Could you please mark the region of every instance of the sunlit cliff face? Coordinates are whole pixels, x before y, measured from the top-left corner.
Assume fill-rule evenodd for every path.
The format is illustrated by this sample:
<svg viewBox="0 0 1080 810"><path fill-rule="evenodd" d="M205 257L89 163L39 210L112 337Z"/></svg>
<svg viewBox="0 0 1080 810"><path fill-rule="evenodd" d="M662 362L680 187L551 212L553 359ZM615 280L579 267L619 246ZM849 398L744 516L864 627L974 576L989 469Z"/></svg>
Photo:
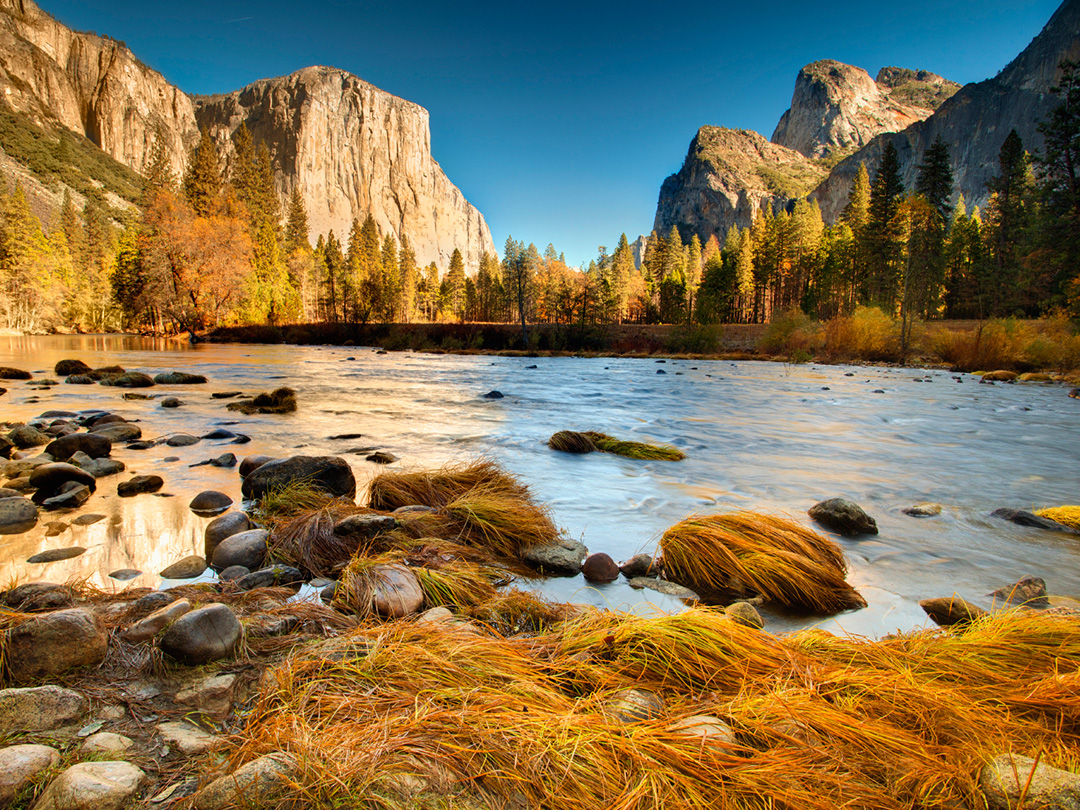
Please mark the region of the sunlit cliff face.
<svg viewBox="0 0 1080 810"><path fill-rule="evenodd" d="M4 582L85 578L100 586L125 587L108 574L128 567L144 572L129 584L157 586L162 568L202 549L206 518L192 514L187 505L200 490L220 490L242 506L237 470L192 465L220 455L340 455L354 468L360 501L378 466L364 459L372 447L398 456L394 469L434 467L452 460L488 454L527 483L569 535L619 560L654 548L662 531L692 513L747 509L786 513L809 525L805 510L818 500L841 495L857 502L875 517L882 533L871 539L837 539L846 552L852 582L871 605L825 624L875 636L924 623L918 599L955 593L989 607L984 595L1026 574L1045 577L1051 593L1080 596L1080 547L1072 540L988 517L998 506L1029 508L1074 502L1080 457L1064 449L1080 446L1074 403L1059 386L979 386L975 378L897 369L669 360L663 366L641 359L525 358L377 353L366 348L186 344L80 337L0 338L0 365L21 367L47 378L57 360L78 357L94 367L113 363L148 372L175 369L207 375L208 385L143 388L154 400L124 400L122 389L62 384L41 391L13 381L0 401L4 420L27 420L47 410L107 409L136 420L147 438L183 432L200 437L219 425L252 437L246 445L204 440L189 447L114 448L127 471L98 481L98 492L76 513L43 513L37 527L24 534L0 536L0 577ZM600 454L577 456L549 451L546 438L560 429L601 430L624 438L675 444L689 456L682 462L636 461ZM597 587L575 577L522 584L559 599L634 610L679 609L682 603L617 582ZM242 416L209 395L230 390L253 394L283 385L296 389L300 408L294 415ZM118 499L116 484L136 473L162 475L162 492ZM80 557L37 566L24 562L38 550L86 547ZM940 517L918 519L902 514L900 508L927 500L945 506ZM792 616L772 619L777 627L800 627L814 620ZM164 395L176 395L187 404L166 410L158 403ZM105 516L87 527L70 524L85 513ZM507 395L498 401L481 398L494 388ZM51 520L69 525L46 537Z"/></svg>

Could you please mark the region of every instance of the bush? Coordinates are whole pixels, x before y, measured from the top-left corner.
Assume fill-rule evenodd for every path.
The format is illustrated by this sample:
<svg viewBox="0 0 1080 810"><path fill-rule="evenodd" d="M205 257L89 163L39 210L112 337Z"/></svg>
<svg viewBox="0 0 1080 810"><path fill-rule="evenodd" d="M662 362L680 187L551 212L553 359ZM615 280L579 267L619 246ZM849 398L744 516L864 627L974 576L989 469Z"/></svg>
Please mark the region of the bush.
<svg viewBox="0 0 1080 810"><path fill-rule="evenodd" d="M824 355L829 359L835 361L863 360L867 361L892 362L900 359L900 323L878 308L859 306L852 315L836 317L825 323Z"/></svg>

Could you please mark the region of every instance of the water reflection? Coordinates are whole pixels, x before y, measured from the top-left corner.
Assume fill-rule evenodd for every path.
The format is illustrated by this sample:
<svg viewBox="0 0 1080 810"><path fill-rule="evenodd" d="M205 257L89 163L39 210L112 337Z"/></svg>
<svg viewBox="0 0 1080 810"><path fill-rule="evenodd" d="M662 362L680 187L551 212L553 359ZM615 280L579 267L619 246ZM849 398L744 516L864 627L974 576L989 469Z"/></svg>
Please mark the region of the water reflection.
<svg viewBox="0 0 1080 810"><path fill-rule="evenodd" d="M234 470L187 466L222 454L342 453L352 447L379 447L418 468L487 452L528 482L570 534L618 559L652 548L663 529L693 512L738 508L786 512L801 520L814 501L842 494L860 503L877 518L882 534L870 540L841 540L853 569L850 578L870 602L870 608L822 623L875 636L925 623L917 599L954 593L988 607L987 593L1028 573L1046 578L1052 592L1080 596L1080 545L1074 538L1018 527L987 516L1000 505L1025 508L1078 502L1077 406L1060 386L979 385L976 378L929 371L930 384L912 370L694 361L652 362L626 359L460 357L396 353L380 355L364 348L216 345L95 336L0 338L0 363L49 373L57 360L75 356L94 366L113 364L150 372L175 369L207 375L208 386L159 386L150 393L179 396L187 405L163 410L156 401L125 401L117 388L60 385L40 392L12 382L0 405L5 419L26 419L48 409L106 408L138 420L148 438L180 431L201 435L222 424L253 437L247 446L207 440L193 446L113 453L134 472L162 474L170 497L116 498L115 487L128 473L99 481L99 491L78 513L107 513L108 520L45 538L44 521L76 516L47 516L32 533L0 538L0 571L6 579L89 577L101 586L117 586L106 574L124 567L147 572L131 584L157 584L157 571L185 555L200 553L205 520L187 510L189 498L202 489L219 489L239 501L239 479ZM548 435L563 428L594 429L629 438L673 443L689 453L686 462L636 462L603 455L575 456L553 453L543 445ZM678 609L678 601L619 582L595 588L576 578L536 586L558 598L633 610ZM244 416L229 412L210 392L233 390L254 393L286 384L298 390L301 411L289 416ZM90 548L82 557L37 567L22 562L39 550L73 545ZM941 517L917 519L900 513L900 508L923 500L945 504ZM345 455L362 486L378 468L359 455ZM804 617L774 616L774 626L795 627L820 621ZM493 387L507 395L502 401L479 397ZM340 442L327 437L356 432L363 437Z"/></svg>

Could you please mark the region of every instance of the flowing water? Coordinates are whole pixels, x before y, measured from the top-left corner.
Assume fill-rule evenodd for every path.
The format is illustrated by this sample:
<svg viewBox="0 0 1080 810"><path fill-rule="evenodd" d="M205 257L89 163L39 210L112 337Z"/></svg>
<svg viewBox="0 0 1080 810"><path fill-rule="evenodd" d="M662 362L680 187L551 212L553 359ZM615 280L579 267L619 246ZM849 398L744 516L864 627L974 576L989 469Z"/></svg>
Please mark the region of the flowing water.
<svg viewBox="0 0 1080 810"><path fill-rule="evenodd" d="M237 471L190 465L233 450L238 455L341 454L362 444L398 455L398 467L427 467L488 454L528 483L569 534L621 561L639 550L652 552L662 530L692 513L742 509L787 513L810 526L805 510L818 500L839 495L856 501L877 519L880 535L861 539L838 539L850 562L849 580L869 601L869 608L829 619L769 614L770 630L815 625L873 636L926 624L918 599L956 594L988 607L988 593L1027 574L1044 577L1053 594L1080 597L1080 537L1011 525L988 514L997 507L1031 508L1080 502L1080 402L1058 385L980 385L975 376L903 369L713 361L458 356L376 352L367 348L178 343L117 336L0 337L0 365L16 366L48 378L57 359L79 358L93 367L115 364L142 371L181 370L208 376L208 385L154 387L158 400L126 401L120 388L60 384L44 391L5 381L0 418L25 421L48 409L105 409L139 421L145 438L181 431L201 435L221 424L253 437L246 446L204 441L194 446L133 451L117 446L112 455L129 465L126 473L100 480L97 492L77 514L104 514L105 519L46 538L48 522L77 516L45 514L32 531L0 538L0 582L88 578L100 587L124 587L107 574L128 567L146 572L129 584L158 586L160 569L188 554L200 554L206 519L191 514L186 504L198 490L218 489L241 501ZM568 429L603 431L622 438L677 445L688 454L685 462L634 461L603 454L579 456L553 452L544 443L554 431ZM552 579L534 586L552 598L636 611L679 610L682 603L650 591L634 591L621 580L597 587L579 578ZM296 414L247 416L229 412L210 392L236 390L252 394L284 385L297 389L300 406ZM159 473L167 482L161 494L118 499L115 485L133 473ZM42 549L86 546L83 556L47 564L27 564L26 559ZM944 504L940 517L910 518L900 508L926 500ZM356 454L345 454L361 487L380 468ZM159 398L172 393L187 404L172 410L159 407ZM364 438L344 442L328 436L360 432ZM494 388L505 394L503 400L480 397Z"/></svg>

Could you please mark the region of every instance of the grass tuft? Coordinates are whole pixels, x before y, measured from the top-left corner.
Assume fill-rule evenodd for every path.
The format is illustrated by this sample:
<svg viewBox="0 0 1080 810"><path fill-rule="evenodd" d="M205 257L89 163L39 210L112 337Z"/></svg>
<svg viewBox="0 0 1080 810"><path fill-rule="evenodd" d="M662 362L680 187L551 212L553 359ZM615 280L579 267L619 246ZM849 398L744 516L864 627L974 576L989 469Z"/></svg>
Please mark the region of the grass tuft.
<svg viewBox="0 0 1080 810"><path fill-rule="evenodd" d="M581 454L597 451L639 460L664 460L675 461L682 460L686 457L683 452L671 446L619 440L606 434L593 431L580 432L565 430L552 434L547 443L550 448L557 451Z"/></svg>
<svg viewBox="0 0 1080 810"><path fill-rule="evenodd" d="M1075 529L1080 530L1080 506L1072 505L1066 505L1058 507L1053 507L1036 510L1034 514L1052 520Z"/></svg>
<svg viewBox="0 0 1080 810"><path fill-rule="evenodd" d="M522 498L529 498L529 489L491 460L483 458L474 461L450 463L437 470L408 472L386 471L375 476L369 486L369 506L380 511L390 511L405 506L422 505L438 509L445 506L474 488L481 487L493 491L499 491Z"/></svg>

